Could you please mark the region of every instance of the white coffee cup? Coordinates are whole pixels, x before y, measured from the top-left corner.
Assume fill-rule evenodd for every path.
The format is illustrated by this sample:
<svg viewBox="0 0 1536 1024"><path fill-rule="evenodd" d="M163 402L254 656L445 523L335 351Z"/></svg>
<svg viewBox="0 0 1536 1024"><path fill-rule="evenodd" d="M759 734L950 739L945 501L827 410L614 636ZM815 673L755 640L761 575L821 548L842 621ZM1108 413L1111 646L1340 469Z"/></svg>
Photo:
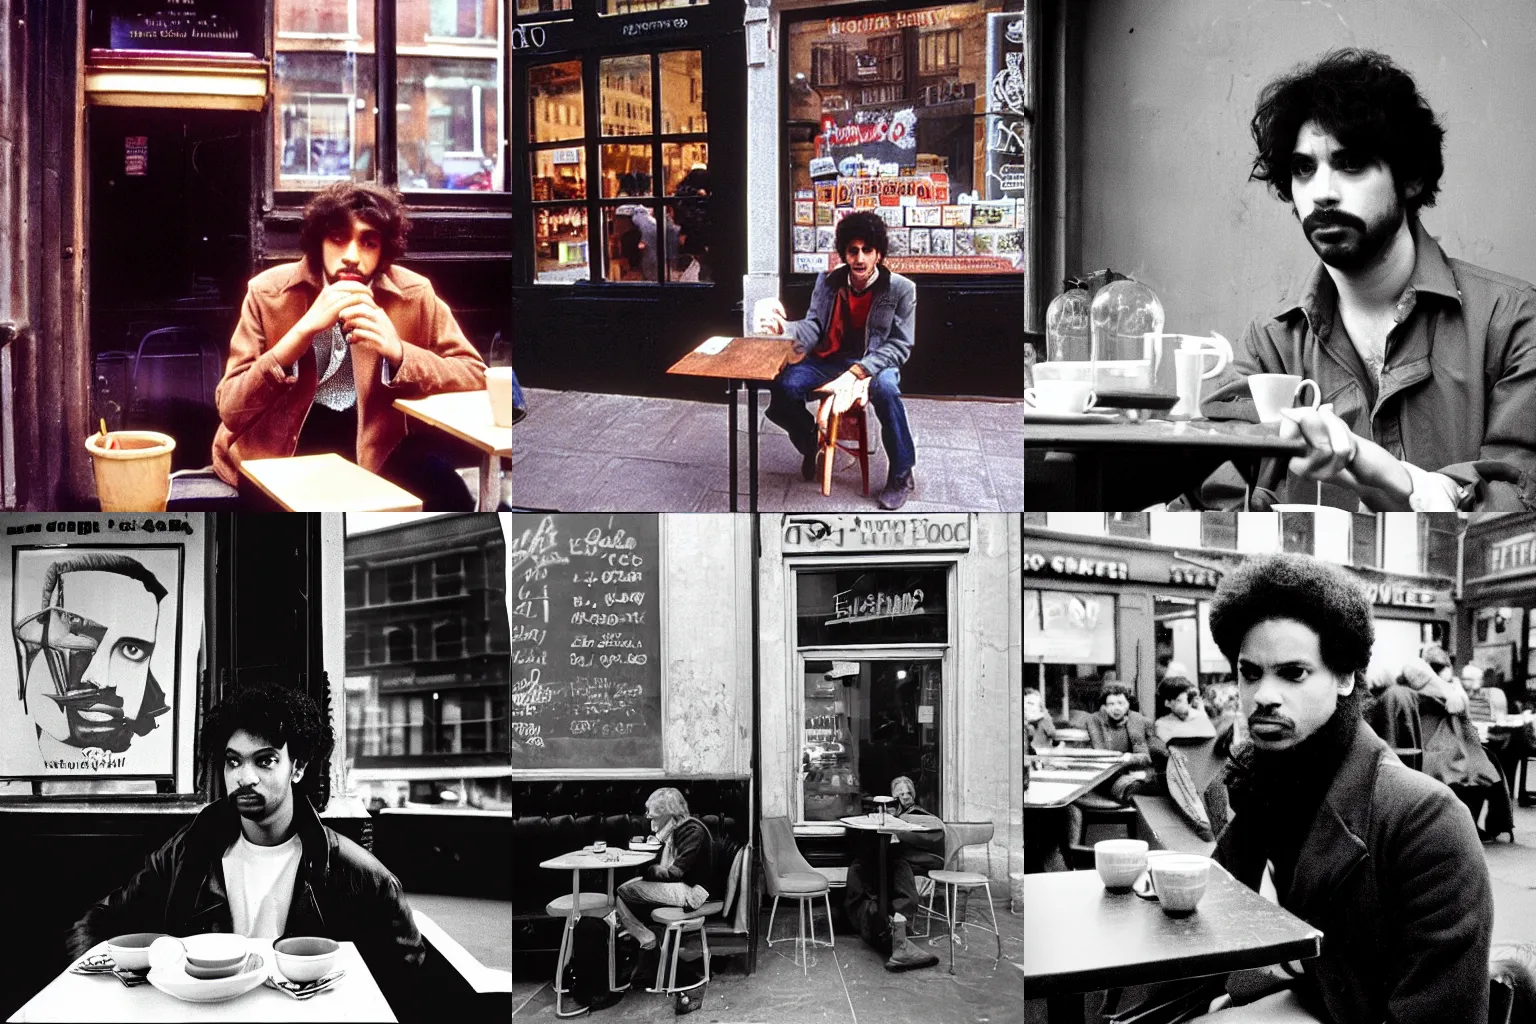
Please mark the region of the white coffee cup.
<svg viewBox="0 0 1536 1024"><path fill-rule="evenodd" d="M1191 854L1178 854L1149 860L1148 869L1153 889L1163 910L1171 914L1182 914L1194 911L1207 888L1211 862L1210 858Z"/></svg>
<svg viewBox="0 0 1536 1024"><path fill-rule="evenodd" d="M1148 844L1145 840L1127 839L1112 839L1096 842L1094 846L1095 867L1106 888L1111 891L1128 891L1139 876L1146 870L1148 862Z"/></svg>
<svg viewBox="0 0 1536 1024"><path fill-rule="evenodd" d="M1206 350L1181 348L1174 353L1175 363L1175 388L1180 400L1169 410L1169 416L1174 418L1201 419L1202 365L1207 354Z"/></svg>
<svg viewBox="0 0 1536 1024"><path fill-rule="evenodd" d="M1308 387L1312 388L1312 399L1308 406L1314 409L1320 404L1320 390L1315 381L1291 374L1262 373L1249 375L1247 381L1261 422L1278 422L1281 418L1281 410L1292 407L1298 394Z"/></svg>
<svg viewBox="0 0 1536 1024"><path fill-rule="evenodd" d="M512 424L512 367L490 367L484 370L494 426L509 428Z"/></svg>
<svg viewBox="0 0 1536 1024"><path fill-rule="evenodd" d="M1089 382L1073 380L1038 380L1034 387L1026 388L1024 394L1026 405L1043 413L1054 414L1078 414L1094 404L1097 397Z"/></svg>
<svg viewBox="0 0 1536 1024"><path fill-rule="evenodd" d="M1161 335L1150 333L1144 336L1149 352L1158 354L1162 359L1179 352L1197 352L1204 356L1213 356L1215 361L1210 367L1201 371L1201 379L1210 379L1226 368L1233 358L1233 354L1230 342L1220 335L1204 336L1165 333Z"/></svg>

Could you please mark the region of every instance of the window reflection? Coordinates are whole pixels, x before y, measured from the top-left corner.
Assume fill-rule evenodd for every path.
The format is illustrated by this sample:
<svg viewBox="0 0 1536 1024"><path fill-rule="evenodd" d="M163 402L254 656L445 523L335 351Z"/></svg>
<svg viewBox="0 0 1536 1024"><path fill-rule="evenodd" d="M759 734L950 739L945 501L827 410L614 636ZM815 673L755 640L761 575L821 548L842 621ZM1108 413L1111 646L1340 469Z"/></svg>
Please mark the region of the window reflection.
<svg viewBox="0 0 1536 1024"><path fill-rule="evenodd" d="M373 4L356 0L323 0L316 2L277 0L274 11L275 29L272 114L278 189L316 189L339 180L373 180L376 176L374 119L371 113L376 105Z"/></svg>
<svg viewBox="0 0 1536 1024"><path fill-rule="evenodd" d="M651 59L649 53L603 58L600 64L601 131L603 135L614 136L649 134L653 129Z"/></svg>
<svg viewBox="0 0 1536 1024"><path fill-rule="evenodd" d="M583 92L580 60L536 66L528 70L528 83L531 141L535 143L579 139L585 134Z"/></svg>
<svg viewBox="0 0 1536 1024"><path fill-rule="evenodd" d="M587 215L584 207L575 205L540 208L535 211L535 253L536 267L535 280L540 283L569 284L589 278L589 264Z"/></svg>

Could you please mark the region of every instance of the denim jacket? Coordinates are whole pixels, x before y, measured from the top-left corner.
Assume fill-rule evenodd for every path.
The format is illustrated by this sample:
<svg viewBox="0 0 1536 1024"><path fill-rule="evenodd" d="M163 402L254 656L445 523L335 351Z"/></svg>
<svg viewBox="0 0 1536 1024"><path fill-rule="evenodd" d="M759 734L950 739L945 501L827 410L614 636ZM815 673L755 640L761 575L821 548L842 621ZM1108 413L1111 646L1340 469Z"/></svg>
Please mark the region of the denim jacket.
<svg viewBox="0 0 1536 1024"><path fill-rule="evenodd" d="M1449 257L1416 219L1411 222L1417 257L1410 281L1399 301L1380 376L1373 378L1338 321L1336 288L1321 263L1314 269L1299 299L1251 322L1237 347L1231 368L1201 405L1211 419L1255 419L1245 379L1250 373L1294 373L1317 381L1322 403L1329 403L1355 434L1374 440L1395 457L1470 486L1476 496L1464 506L1482 510L1536 509L1536 289L1530 284ZM1257 508L1267 501L1312 501L1314 484L1288 478L1284 459L1264 461L1256 485ZM1201 495L1206 508L1228 504L1217 475L1209 480ZM1324 486L1325 503L1355 508L1358 502L1345 489Z"/></svg>
<svg viewBox="0 0 1536 1024"><path fill-rule="evenodd" d="M878 278L872 286L876 294L867 322L863 356L856 361L872 377L891 367L900 368L910 356L915 334L916 289L913 281L882 266ZM848 282L849 270L845 264L833 271L820 273L815 283L806 318L786 324L786 331L792 337L794 350L801 355L811 351L824 336L830 324L838 293Z"/></svg>

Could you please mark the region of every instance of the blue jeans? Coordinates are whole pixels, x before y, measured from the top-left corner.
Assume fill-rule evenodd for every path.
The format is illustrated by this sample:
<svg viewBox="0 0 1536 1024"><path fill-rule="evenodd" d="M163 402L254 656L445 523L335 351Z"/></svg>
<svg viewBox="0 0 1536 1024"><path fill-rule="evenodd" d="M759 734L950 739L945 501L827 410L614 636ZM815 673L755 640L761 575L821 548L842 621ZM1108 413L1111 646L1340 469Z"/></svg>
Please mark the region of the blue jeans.
<svg viewBox="0 0 1536 1024"><path fill-rule="evenodd" d="M804 455L815 451L817 439L816 421L806 404L812 396L820 400L821 393L813 394L816 388L844 373L856 360L840 357L829 359L809 355L800 362L787 366L770 385L771 400L766 411L767 418L785 429L796 448ZM899 369L892 367L881 371L870 382L869 400L881 424L882 438L888 458L890 476L894 478L909 472L915 464L915 446L901 399Z"/></svg>

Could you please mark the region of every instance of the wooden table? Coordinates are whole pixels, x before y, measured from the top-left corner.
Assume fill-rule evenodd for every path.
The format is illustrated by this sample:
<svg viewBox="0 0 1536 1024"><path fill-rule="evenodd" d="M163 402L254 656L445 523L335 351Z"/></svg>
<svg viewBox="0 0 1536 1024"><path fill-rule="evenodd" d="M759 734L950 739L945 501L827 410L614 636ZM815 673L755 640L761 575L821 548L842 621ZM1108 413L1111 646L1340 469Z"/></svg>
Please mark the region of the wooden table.
<svg viewBox="0 0 1536 1024"><path fill-rule="evenodd" d="M418 420L443 431L475 447L482 455L477 511L496 511L500 501L501 459L511 457L511 427L499 427L493 422L487 390L476 391L448 392L417 399L397 399L394 403L395 408Z"/></svg>
<svg viewBox="0 0 1536 1024"><path fill-rule="evenodd" d="M1232 461L1250 479L1264 457L1295 456L1307 450L1301 438L1281 439L1278 425L1227 421L1120 420L1112 423L1064 424L1033 422L1025 415L1026 478L1038 481L1027 493L1028 508L1051 511L1140 509L1175 499L1196 486L1224 463ZM1044 486L1039 481L1054 476L1062 481L1059 487Z"/></svg>
<svg viewBox="0 0 1536 1024"><path fill-rule="evenodd" d="M248 1021L270 1022L293 1021L393 1021L397 1019L353 942L341 941L335 968L348 972L331 989L302 1002L263 985L225 1002L197 1003L177 999L148 984L126 989L113 975L78 975L65 970L11 1016L9 1021L99 1022ZM271 940L250 939L251 950L264 958L264 967L276 971ZM87 955L107 952L105 940L89 950Z"/></svg>
<svg viewBox="0 0 1536 1024"><path fill-rule="evenodd" d="M745 384L748 396L749 512L757 512L758 420L757 396L759 383L772 381L789 362L793 347L790 339L782 337L733 337L717 352L711 352L719 339L711 339L673 364L666 372L673 374L720 378L728 381L728 404L729 460L731 483L730 511L738 512L738 452L737 431L738 399L741 384Z"/></svg>
<svg viewBox="0 0 1536 1024"><path fill-rule="evenodd" d="M583 849L564 854L539 863L541 868L556 870L570 870L572 874L572 906L565 927L572 934L581 913L580 875L582 870L607 870L607 903L610 908L615 906L614 870L620 867L634 867L648 862L657 856L657 851L644 852L610 847L605 853L590 853ZM586 1012L585 1008L574 1013L562 1011L561 1006L563 972L571 951L571 944L568 937L562 944L555 971L556 1015L562 1017L575 1016ZM618 986L614 977L616 931L609 927L609 973L610 991L622 991L628 988L628 983Z"/></svg>
<svg viewBox="0 0 1536 1024"><path fill-rule="evenodd" d="M241 473L282 508L291 511L422 511L422 501L403 489L335 453L241 461Z"/></svg>
<svg viewBox="0 0 1536 1024"><path fill-rule="evenodd" d="M1314 957L1320 954L1322 934L1318 929L1262 897L1213 862L1207 890L1195 913L1182 917L1168 916L1157 904L1130 893L1108 893L1095 870L1024 875L1024 977L1026 998L1048 997L1048 1017L1054 1023L1083 1019L1083 992L1199 977Z"/></svg>
<svg viewBox="0 0 1536 1024"><path fill-rule="evenodd" d="M913 824L887 813L882 821L880 814L869 814L839 818L842 822L852 828L894 836L901 832L931 832L940 830L934 827ZM889 917L887 882L887 849L889 841L881 840L876 843L879 849L879 906L883 918Z"/></svg>

